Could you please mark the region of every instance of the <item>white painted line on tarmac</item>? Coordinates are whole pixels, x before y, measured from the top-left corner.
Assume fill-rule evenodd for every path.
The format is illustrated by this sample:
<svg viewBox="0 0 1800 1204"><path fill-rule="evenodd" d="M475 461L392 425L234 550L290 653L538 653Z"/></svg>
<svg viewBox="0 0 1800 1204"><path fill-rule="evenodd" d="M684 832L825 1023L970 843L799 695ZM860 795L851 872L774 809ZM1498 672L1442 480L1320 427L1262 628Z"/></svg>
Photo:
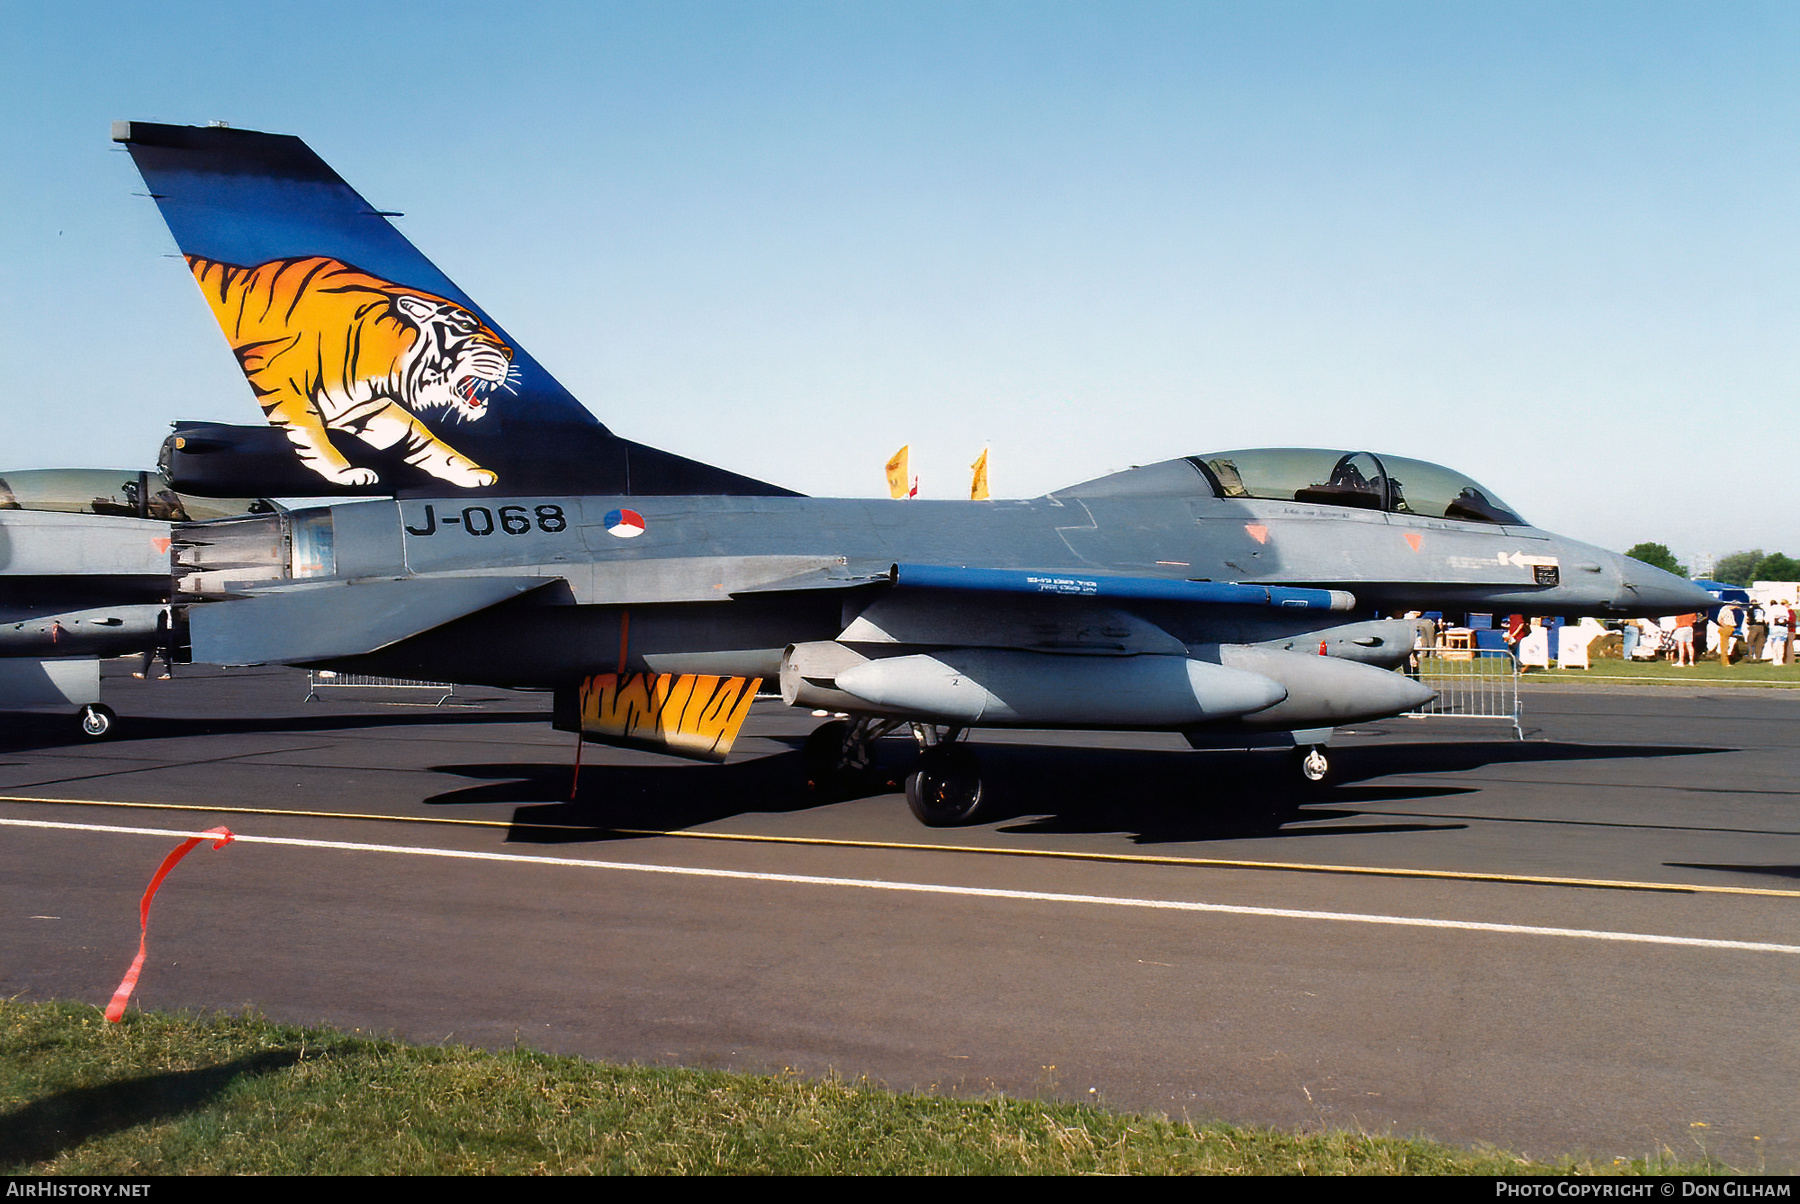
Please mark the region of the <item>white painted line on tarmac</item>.
<svg viewBox="0 0 1800 1204"><path fill-rule="evenodd" d="M314 849L394 854L777 883L1042 902L1091 905L1422 928L1800 955L1800 946L1775 943L1385 915L1091 895L672 866L518 854L234 834L236 842ZM185 839L211 837L207 832L0 818L0 826L7 826Z"/></svg>
<svg viewBox="0 0 1800 1204"><path fill-rule="evenodd" d="M1712 894L1800 899L1800 890L1682 882L1593 879L1460 870L1191 857L1088 850L813 837L792 834L776 835L697 829L640 829L508 819L482 819L436 815L403 815L217 805L0 795L0 803L12 803L291 818L319 818L429 826L560 831L688 840L841 848L878 849L1001 857L1383 877L1620 890L1676 894ZM1480 817L1411 812L1383 812L1388 815L1421 815L1468 820ZM1583 821L1532 821L1554 823Z"/></svg>

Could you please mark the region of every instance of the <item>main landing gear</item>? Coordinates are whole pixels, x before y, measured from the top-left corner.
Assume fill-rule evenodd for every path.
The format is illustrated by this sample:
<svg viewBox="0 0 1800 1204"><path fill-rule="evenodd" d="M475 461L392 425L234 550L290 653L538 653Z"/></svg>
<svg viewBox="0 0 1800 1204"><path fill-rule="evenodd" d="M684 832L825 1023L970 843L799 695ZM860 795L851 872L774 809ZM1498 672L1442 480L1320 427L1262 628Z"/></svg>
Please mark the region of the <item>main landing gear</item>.
<svg viewBox="0 0 1800 1204"><path fill-rule="evenodd" d="M959 826L976 822L980 817L985 791L975 754L963 744L929 748L921 753L918 767L906 780L905 793L910 810L922 824L932 827Z"/></svg>
<svg viewBox="0 0 1800 1204"><path fill-rule="evenodd" d="M959 741L965 730L958 728L939 728L914 723L913 733L921 748L917 769L906 778L905 793L910 810L923 825L934 827L958 826L978 822L986 794L976 754L965 744Z"/></svg>
<svg viewBox="0 0 1800 1204"><path fill-rule="evenodd" d="M821 725L810 734L802 749L802 758L808 786L818 794L831 799L846 799L866 793L875 786L876 769L873 743L905 725L900 721L859 718L850 720L835 720Z"/></svg>
<svg viewBox="0 0 1800 1204"><path fill-rule="evenodd" d="M967 729L883 719L855 718L826 722L812 732L801 751L809 786L821 796L835 800L861 796L882 789L874 754L874 742L908 725L920 749L914 770L906 777L904 791L909 808L919 822L930 827L953 827L981 822L992 803L976 753L963 740ZM1335 769L1325 744L1303 744L1287 752L1287 763L1303 788L1321 787L1332 781ZM1297 806L1297 797L1289 800L1288 807Z"/></svg>
<svg viewBox="0 0 1800 1204"><path fill-rule="evenodd" d="M808 786L819 795L833 799L851 798L882 788L873 743L909 725L920 750L915 769L905 778L905 793L910 810L921 823L935 828L977 823L987 794L975 754L961 739L966 729L883 719L857 718L825 722L810 734L801 752Z"/></svg>

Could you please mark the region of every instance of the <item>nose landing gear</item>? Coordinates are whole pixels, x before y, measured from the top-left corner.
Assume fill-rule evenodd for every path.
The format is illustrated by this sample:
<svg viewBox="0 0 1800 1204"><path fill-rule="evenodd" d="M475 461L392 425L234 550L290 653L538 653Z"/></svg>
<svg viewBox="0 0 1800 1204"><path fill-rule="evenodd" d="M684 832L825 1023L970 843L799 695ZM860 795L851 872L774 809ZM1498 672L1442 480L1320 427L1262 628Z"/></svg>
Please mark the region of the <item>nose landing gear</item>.
<svg viewBox="0 0 1800 1204"><path fill-rule="evenodd" d="M98 703L84 705L78 715L80 729L83 735L91 739L100 739L106 736L112 728L117 717L110 707Z"/></svg>
<svg viewBox="0 0 1800 1204"><path fill-rule="evenodd" d="M1323 785L1329 780L1332 768L1324 746L1320 745L1313 745L1295 749L1294 762L1303 781L1309 785Z"/></svg>

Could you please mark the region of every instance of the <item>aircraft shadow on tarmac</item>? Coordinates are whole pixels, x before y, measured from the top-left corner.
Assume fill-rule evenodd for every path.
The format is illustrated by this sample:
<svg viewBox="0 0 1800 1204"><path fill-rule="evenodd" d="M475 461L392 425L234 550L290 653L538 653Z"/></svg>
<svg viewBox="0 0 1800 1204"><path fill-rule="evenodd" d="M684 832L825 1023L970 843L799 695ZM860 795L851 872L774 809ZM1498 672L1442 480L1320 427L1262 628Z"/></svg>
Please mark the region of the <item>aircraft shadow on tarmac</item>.
<svg viewBox="0 0 1800 1204"><path fill-rule="evenodd" d="M14 714L0 725L0 750L22 750L67 747L89 749L140 741L199 736L268 733L327 733L369 728L481 725L512 723L542 723L546 717L542 711L490 711L430 709L372 713L366 711L263 717L133 717L120 719L104 741L95 742L80 735L70 717L45 714Z"/></svg>
<svg viewBox="0 0 1800 1204"><path fill-rule="evenodd" d="M1800 865L1687 863L1675 862L1668 862L1664 864L1671 868L1695 869L1731 873L1754 874L1791 879L1800 879Z"/></svg>
<svg viewBox="0 0 1800 1204"><path fill-rule="evenodd" d="M1679 756L1730 750L1698 747L1517 742L1434 742L1344 747L1332 754L1339 784L1318 788L1301 785L1286 755L982 744L981 758L991 794L984 821L1014 833L1129 833L1136 843L1190 842L1276 835L1290 836L1454 830L1467 823L1374 817L1366 824L1343 824L1379 804L1479 793L1479 786L1376 782L1393 774L1452 774L1496 764ZM807 790L799 755L788 752L714 767L689 764L587 764L581 771L579 796L570 800L570 765L517 763L436 766L434 771L485 781L423 800L430 807L515 804L510 842L563 843L618 839L640 831L677 830L748 813L790 813L837 801ZM898 793L912 762L910 741L882 741L872 776L852 798Z"/></svg>
<svg viewBox="0 0 1800 1204"><path fill-rule="evenodd" d="M227 1063L66 1090L0 1115L0 1165L19 1166L47 1161L94 1138L177 1117L202 1108L239 1079L285 1069L307 1059L323 1056L329 1050L292 1048L261 1051Z"/></svg>

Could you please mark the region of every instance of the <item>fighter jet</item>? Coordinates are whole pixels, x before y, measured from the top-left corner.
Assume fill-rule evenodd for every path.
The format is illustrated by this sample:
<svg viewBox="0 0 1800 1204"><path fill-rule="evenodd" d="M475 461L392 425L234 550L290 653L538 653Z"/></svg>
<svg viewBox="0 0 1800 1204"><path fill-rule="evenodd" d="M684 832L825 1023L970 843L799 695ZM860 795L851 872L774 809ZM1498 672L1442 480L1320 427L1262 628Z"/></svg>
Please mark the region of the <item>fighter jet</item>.
<svg viewBox="0 0 1800 1204"><path fill-rule="evenodd" d="M1411 608L1653 616L1697 606L1691 585L1639 562L1533 528L1491 490L1438 465L1365 451L1273 449L1209 452L1126 470L1024 501L821 500L625 440L601 424L298 138L229 129L117 123L113 136L128 147L263 409L266 428L178 422L161 464L181 491L322 497L256 517L176 525L174 564L195 660L227 664L273 663L554 691L554 724L593 739L722 761L760 689L777 688L788 705L848 716L816 729L804 755L813 780L841 789L867 766L873 739L910 727L922 750L905 793L918 819L934 826L977 820L988 791L965 733L985 728L1173 730L1197 747L1288 747L1308 779L1325 778L1332 729L1417 708L1432 692L1397 672L1415 643L1412 623L1380 616Z"/></svg>
<svg viewBox="0 0 1800 1204"><path fill-rule="evenodd" d="M109 734L117 717L100 699L100 659L142 652L148 658L172 644L169 562L172 522L241 513L248 504L181 498L154 472L95 469L34 469L0 473L0 712L76 708L82 734L96 738Z"/></svg>

